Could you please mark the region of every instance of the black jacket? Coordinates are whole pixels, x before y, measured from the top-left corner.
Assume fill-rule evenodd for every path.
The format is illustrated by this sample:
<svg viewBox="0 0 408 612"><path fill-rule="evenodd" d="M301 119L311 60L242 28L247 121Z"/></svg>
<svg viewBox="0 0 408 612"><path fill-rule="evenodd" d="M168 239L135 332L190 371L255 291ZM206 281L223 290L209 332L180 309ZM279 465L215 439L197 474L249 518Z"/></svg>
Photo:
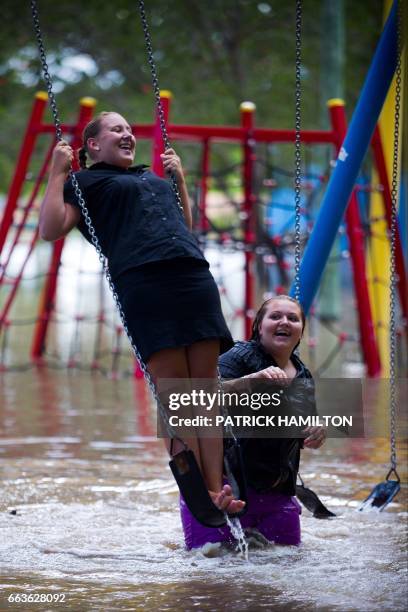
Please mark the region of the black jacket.
<svg viewBox="0 0 408 612"><path fill-rule="evenodd" d="M295 495L296 481L300 458L300 452L303 442L301 438L261 438L240 438L240 442L243 458L245 473L248 485L260 492L273 490L288 495ZM234 347L220 357L219 362L220 375L224 379L233 379L257 372L270 366L277 365L271 356L266 353L261 345L255 341L237 342ZM308 383L300 389L295 383L290 394L291 409L298 414L316 414L314 387L312 375L297 355L293 353L292 361L297 370L296 379L308 379ZM229 444L226 438L225 452L228 453Z"/></svg>

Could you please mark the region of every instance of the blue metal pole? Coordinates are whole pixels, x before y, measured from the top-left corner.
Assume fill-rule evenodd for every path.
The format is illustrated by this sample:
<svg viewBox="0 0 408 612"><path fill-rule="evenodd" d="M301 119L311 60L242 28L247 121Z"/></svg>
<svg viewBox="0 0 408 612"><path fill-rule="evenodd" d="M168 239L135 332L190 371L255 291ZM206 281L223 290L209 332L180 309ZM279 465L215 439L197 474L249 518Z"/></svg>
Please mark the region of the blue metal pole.
<svg viewBox="0 0 408 612"><path fill-rule="evenodd" d="M397 2L394 1L375 53L345 139L339 153L337 161L322 202L320 211L303 257L300 269L300 300L306 313L309 309L317 292L321 277L354 186L363 159L368 147L396 68L397 52ZM294 295L293 283L289 294Z"/></svg>

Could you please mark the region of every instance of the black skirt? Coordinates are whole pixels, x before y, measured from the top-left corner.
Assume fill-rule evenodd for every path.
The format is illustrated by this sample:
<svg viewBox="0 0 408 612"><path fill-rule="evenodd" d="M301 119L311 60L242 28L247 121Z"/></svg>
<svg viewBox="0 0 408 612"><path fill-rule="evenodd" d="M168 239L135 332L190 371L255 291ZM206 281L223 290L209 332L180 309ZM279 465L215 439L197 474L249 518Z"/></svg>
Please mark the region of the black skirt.
<svg viewBox="0 0 408 612"><path fill-rule="evenodd" d="M207 262L192 258L180 258L146 264L126 271L119 276L114 283L131 336L145 364L156 351L168 348L187 346L204 339L220 339L220 353L230 350L234 343L223 316L218 288L208 268Z"/></svg>

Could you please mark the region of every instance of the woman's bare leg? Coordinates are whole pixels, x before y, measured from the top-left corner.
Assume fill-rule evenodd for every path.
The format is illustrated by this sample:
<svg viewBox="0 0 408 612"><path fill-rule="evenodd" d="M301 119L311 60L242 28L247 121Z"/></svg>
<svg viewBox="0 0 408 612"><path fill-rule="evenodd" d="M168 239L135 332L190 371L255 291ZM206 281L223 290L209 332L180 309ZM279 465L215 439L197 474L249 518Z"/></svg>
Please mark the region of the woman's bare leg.
<svg viewBox="0 0 408 612"><path fill-rule="evenodd" d="M164 349L157 352L152 355L147 364L147 368L153 379L156 385L159 378L172 379L190 379L188 367L186 351L185 347L175 347L177 348ZM193 452L196 458L199 467L202 473L203 473L199 443L196 437L186 438L184 441ZM170 439L165 437L165 443L168 451L170 452ZM176 440L174 451L176 452L182 450L182 447L178 448Z"/></svg>
<svg viewBox="0 0 408 612"><path fill-rule="evenodd" d="M218 341L205 340L185 348L181 347L161 350L152 355L147 364L148 369L156 384L159 378L171 379L210 378L216 377L219 348ZM220 509L236 512L243 508L245 502L234 500L229 485L222 486L222 469L223 441L221 437L213 439L206 438L201 441L194 437L183 440L194 453L199 467L214 502ZM169 451L170 440L166 438L166 445Z"/></svg>
<svg viewBox="0 0 408 612"><path fill-rule="evenodd" d="M210 492L211 497L216 505L223 510L227 510L232 513L240 511L244 507L245 503L240 500L233 499L231 487L222 483L223 465L223 442L222 431L220 431L218 436L214 438L203 437L198 439L203 474ZM219 351L220 348L218 340L209 339L194 343L187 348L187 354L189 374L191 379L210 379L214 380L213 392L218 390L217 379L217 370ZM215 411L211 416L215 416Z"/></svg>
<svg viewBox="0 0 408 612"><path fill-rule="evenodd" d="M217 362L219 354L219 341L210 339L197 342L187 348L187 357L189 373L191 379L211 379L216 381L217 377ZM220 427L220 436L213 438L206 437L202 438L198 438L203 474L209 489L215 492L221 491L222 487L223 453L223 447L222 430ZM215 417L215 411L210 415ZM218 390L215 386L214 391Z"/></svg>

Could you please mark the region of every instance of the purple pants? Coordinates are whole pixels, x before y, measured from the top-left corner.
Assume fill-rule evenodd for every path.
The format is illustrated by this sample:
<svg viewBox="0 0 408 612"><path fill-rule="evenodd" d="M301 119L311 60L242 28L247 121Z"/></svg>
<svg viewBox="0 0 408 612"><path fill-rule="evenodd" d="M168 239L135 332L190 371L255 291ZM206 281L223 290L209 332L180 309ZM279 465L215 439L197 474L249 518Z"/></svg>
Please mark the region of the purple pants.
<svg viewBox="0 0 408 612"><path fill-rule="evenodd" d="M261 494L248 487L248 494L247 511L240 520L243 529L250 528L255 528L267 539L278 544L299 545L301 540L300 527L300 520L301 508L296 498L276 493L265 493ZM211 528L201 525L191 514L182 497L180 497L180 511L186 546L189 549L202 547L205 543L228 542L235 542L228 526L220 528Z"/></svg>

